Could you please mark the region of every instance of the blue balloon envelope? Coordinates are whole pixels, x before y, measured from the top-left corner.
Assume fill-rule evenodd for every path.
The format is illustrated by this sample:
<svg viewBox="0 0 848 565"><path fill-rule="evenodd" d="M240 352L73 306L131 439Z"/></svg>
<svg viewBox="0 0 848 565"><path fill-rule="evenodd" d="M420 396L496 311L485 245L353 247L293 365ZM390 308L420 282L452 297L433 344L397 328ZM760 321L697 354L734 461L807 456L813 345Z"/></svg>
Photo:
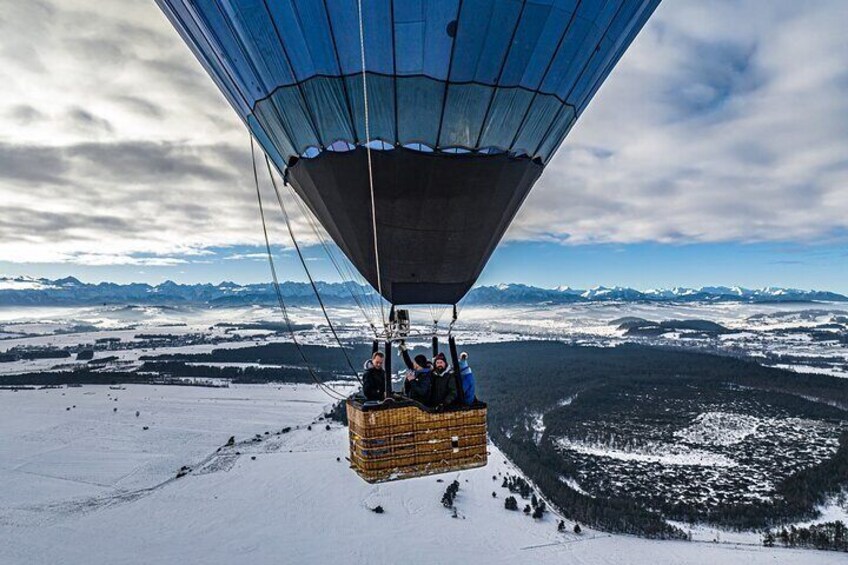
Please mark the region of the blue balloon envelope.
<svg viewBox="0 0 848 565"><path fill-rule="evenodd" d="M472 286L534 183L586 106L655 9L660 0L360 0L182 0L157 0L159 5L277 167L359 271L392 303L456 303ZM371 211L372 186L376 215Z"/></svg>

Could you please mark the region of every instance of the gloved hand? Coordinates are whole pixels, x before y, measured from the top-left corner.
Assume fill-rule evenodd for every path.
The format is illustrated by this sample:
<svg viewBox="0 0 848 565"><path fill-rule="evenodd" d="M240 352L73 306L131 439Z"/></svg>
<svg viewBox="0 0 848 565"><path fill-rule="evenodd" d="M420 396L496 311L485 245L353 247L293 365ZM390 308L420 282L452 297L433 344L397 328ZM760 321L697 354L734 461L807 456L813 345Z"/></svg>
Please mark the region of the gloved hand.
<svg viewBox="0 0 848 565"><path fill-rule="evenodd" d="M404 340L401 340L399 343L398 347L401 352L407 351L407 347Z"/></svg>
<svg viewBox="0 0 848 565"><path fill-rule="evenodd" d="M467 352L461 352L459 358L464 361L468 359L468 355Z"/></svg>

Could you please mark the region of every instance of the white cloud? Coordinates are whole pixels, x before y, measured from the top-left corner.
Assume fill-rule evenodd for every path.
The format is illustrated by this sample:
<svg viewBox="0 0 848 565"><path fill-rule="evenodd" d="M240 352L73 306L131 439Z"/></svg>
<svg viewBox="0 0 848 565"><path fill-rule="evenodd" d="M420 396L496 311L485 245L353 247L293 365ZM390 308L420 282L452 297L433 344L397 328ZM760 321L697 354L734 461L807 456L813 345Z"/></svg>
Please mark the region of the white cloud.
<svg viewBox="0 0 848 565"><path fill-rule="evenodd" d="M117 1L95 5L81 0L23 2L0 0L0 159L0 261L149 265L173 265L209 252L205 248L262 243L246 130L153 2ZM271 233L275 245L291 245L278 214L269 213ZM295 227L307 243L314 242L305 219L291 210ZM263 186L269 206L275 202L265 180Z"/></svg>
<svg viewBox="0 0 848 565"><path fill-rule="evenodd" d="M244 260L267 261L268 259L267 253L236 253L224 257L225 260L234 260L239 261Z"/></svg>
<svg viewBox="0 0 848 565"><path fill-rule="evenodd" d="M817 241L848 232L848 44L843 30L848 24L848 3L841 0L798 3L718 0L712 3L680 0L664 3L582 117L519 214L509 238L576 242L658 242L791 240ZM0 221L0 261L151 265L191 261L211 247L263 244L251 173L246 130L153 2L126 0L94 4L80 0L0 0ZM274 245L291 245L269 190L266 197ZM291 206L296 231L309 243L315 241L304 218Z"/></svg>
<svg viewBox="0 0 848 565"><path fill-rule="evenodd" d="M512 239L545 239L570 242L692 242L789 240L818 241L848 232L848 34L848 3L841 1L792 2L720 1L706 3L680 0L662 4L578 123L526 203L509 234Z"/></svg>

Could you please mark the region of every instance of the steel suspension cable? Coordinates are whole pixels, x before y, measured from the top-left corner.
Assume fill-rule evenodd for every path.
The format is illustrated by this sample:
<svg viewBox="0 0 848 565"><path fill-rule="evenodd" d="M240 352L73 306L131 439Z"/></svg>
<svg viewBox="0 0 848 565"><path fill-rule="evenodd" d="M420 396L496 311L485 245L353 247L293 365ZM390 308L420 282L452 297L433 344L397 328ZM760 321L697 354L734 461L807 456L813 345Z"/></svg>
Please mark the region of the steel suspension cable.
<svg viewBox="0 0 848 565"><path fill-rule="evenodd" d="M317 376L307 358L301 345L298 341L281 291L271 249L266 220L261 195L255 158L254 140L251 135L251 154L253 169L253 173L260 213L267 255L269 262L276 298L293 343L296 347L312 379L321 391L336 400L346 399L346 395L337 391L325 383Z"/></svg>
<svg viewBox="0 0 848 565"><path fill-rule="evenodd" d="M272 185L275 194L285 221L286 226L302 266L307 276L325 319L335 340L339 346L351 371L357 380L361 383L361 379L348 354L345 346L341 341L329 316L316 284L307 265L301 249L298 243L293 230L288 212L272 171L270 161L266 153L265 158L265 162Z"/></svg>
<svg viewBox="0 0 848 565"><path fill-rule="evenodd" d="M357 288L362 292L362 287L354 280L349 268L344 269L333 253L330 246L313 217L304 204L295 195L292 189L289 186L289 193L296 204L300 212L306 219L312 231L315 235L343 282L342 283L345 287L365 318L375 336L378 337L379 333L365 304L365 293L360 297L354 289ZM376 306L373 302L370 306L376 311Z"/></svg>

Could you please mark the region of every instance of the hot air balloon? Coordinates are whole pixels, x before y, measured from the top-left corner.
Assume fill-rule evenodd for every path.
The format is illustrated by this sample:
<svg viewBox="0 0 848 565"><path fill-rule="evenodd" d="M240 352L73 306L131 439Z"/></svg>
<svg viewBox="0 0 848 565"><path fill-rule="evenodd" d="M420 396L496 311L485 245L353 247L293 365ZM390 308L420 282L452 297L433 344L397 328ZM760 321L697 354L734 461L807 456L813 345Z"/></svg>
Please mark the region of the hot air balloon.
<svg viewBox="0 0 848 565"><path fill-rule="evenodd" d="M572 126L660 0L361 0L369 124L366 131L358 5L356 0L159 0L160 5L278 168L286 172L295 189L358 270L392 304L456 303L471 287L534 183ZM380 281L377 274L366 145L370 136Z"/></svg>
<svg viewBox="0 0 848 565"><path fill-rule="evenodd" d="M471 288L535 182L607 76L655 9L660 0L156 0L270 159L359 272L390 304L456 304Z"/></svg>

